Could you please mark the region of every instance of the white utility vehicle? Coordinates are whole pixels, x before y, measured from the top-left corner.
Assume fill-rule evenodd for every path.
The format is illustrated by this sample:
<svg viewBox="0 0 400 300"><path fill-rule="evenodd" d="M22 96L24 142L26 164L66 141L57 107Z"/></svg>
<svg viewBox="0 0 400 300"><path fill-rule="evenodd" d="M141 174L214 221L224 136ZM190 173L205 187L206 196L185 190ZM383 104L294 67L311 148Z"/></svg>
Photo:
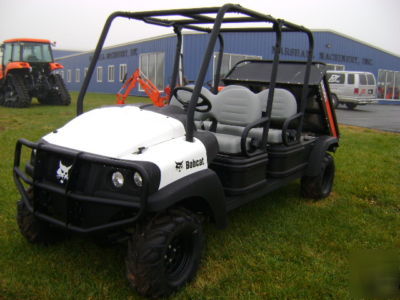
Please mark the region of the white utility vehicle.
<svg viewBox="0 0 400 300"><path fill-rule="evenodd" d="M108 18L95 51L79 96L77 106L78 116L62 127L46 135L36 143L20 138L16 147L14 170L15 183L21 195L18 205L18 222L21 233L32 243L50 243L62 237L65 232L107 236L119 241L128 240L127 267L127 278L140 294L153 297L167 296L194 278L200 262L204 241L202 226L204 221L211 220L219 228L226 227L228 212L250 201L255 200L300 178L302 196L317 199L327 197L332 189L335 171L334 158L327 152L334 152L339 145L339 132L326 75L326 65L313 61L313 35L307 28L229 3L221 7L142 12L116 12ZM176 34L177 47L171 79L172 98L167 106L159 107L150 104L120 105L99 108L83 113L83 99L112 21L118 17L139 20L149 24L172 28ZM233 32L261 32L276 35L275 48L279 49L282 37L287 32L302 34L308 41L308 59L302 62L281 61L277 50L273 60L245 60L237 63L223 79L220 74L225 34ZM177 86L182 44L182 30L196 31L209 35L208 43L194 86ZM219 49L215 76L210 90L203 86L215 49ZM31 151L31 158L23 170L21 164L21 153L26 150Z"/></svg>

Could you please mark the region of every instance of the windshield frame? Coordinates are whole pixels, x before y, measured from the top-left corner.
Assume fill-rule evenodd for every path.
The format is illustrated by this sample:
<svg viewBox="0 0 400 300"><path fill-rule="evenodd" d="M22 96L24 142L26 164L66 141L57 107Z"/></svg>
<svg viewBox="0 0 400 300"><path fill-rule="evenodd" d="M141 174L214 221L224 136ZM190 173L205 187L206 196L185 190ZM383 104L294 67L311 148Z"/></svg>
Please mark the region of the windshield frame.
<svg viewBox="0 0 400 300"><path fill-rule="evenodd" d="M33 42L23 41L19 41L15 42L8 42L4 44L5 52L10 48L11 52L6 62L6 55L3 56L3 64L5 65L10 62L14 62L21 61L31 63L51 63L54 61L50 44L46 43Z"/></svg>

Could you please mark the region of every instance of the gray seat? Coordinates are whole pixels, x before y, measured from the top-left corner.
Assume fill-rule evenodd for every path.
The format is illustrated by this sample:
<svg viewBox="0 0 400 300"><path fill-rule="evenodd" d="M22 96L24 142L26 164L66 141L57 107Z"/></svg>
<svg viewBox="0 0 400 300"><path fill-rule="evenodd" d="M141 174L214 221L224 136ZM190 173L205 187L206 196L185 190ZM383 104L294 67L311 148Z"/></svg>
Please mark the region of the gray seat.
<svg viewBox="0 0 400 300"><path fill-rule="evenodd" d="M229 86L225 86L221 92L225 90L225 91L233 89L243 89L241 90L245 89L247 90L249 89L245 87L240 85L227 85Z"/></svg>
<svg viewBox="0 0 400 300"><path fill-rule="evenodd" d="M273 103L271 115L271 120L273 121L284 122L288 118L292 116L297 113L297 103L295 98L293 94L289 91L285 89L277 88L274 91ZM266 89L257 94L258 98L259 98L261 107L260 107L263 112L266 112L267 103L269 91L269 89Z"/></svg>
<svg viewBox="0 0 400 300"><path fill-rule="evenodd" d="M281 126L285 120L297 113L297 103L293 94L287 90L278 88L275 89L271 116L271 122L273 125L278 124ZM220 133L237 136L241 136L244 128L242 127L225 124L218 124L216 131ZM270 128L268 133L267 142L271 144L278 144L283 142L282 134L282 130L277 128ZM269 90L267 89L255 95L258 97L260 105L260 111L265 113L266 109ZM262 140L263 128L252 128L250 131L248 136L257 140Z"/></svg>
<svg viewBox="0 0 400 300"><path fill-rule="evenodd" d="M281 143L283 141L281 129L273 128L275 125L282 126L285 120L291 117L297 113L297 104L295 96L289 91L285 89L277 88L274 91L273 101L271 115L271 128L269 129L267 141L272 144ZM257 95L260 100L261 106L261 110L265 113L266 111L269 89L267 89L257 94ZM250 136L259 138L262 134L262 130L257 128L250 132Z"/></svg>
<svg viewBox="0 0 400 300"><path fill-rule="evenodd" d="M179 90L178 93L180 99L185 102L189 103L192 95L192 92L187 91L183 90ZM204 87L202 87L201 92L211 103L212 106L214 101L215 96L211 91ZM210 113L204 113L198 112L196 111L194 116L195 120L199 120L197 121L203 120L210 116ZM173 96L170 101L170 105L177 106L183 109L184 108L182 104ZM194 89L195 86L193 84L189 85L184 86L189 88Z"/></svg>
<svg viewBox="0 0 400 300"><path fill-rule="evenodd" d="M224 131L225 126L238 132L243 132L246 126L260 120L261 116L260 105L258 97L248 89L243 87L244 88L231 88L222 90L217 96L213 104L212 114L218 123L215 135L218 141L220 151L225 153L234 154L242 153L241 142L242 139L241 134L236 135L232 135L230 130ZM245 141L247 150L249 148L251 139L247 137Z"/></svg>

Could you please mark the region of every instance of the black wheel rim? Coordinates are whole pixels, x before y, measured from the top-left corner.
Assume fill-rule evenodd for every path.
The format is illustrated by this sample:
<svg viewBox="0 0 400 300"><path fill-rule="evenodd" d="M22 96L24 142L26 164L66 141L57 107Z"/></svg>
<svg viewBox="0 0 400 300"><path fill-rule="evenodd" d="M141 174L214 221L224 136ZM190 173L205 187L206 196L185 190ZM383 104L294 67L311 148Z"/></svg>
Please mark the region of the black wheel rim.
<svg viewBox="0 0 400 300"><path fill-rule="evenodd" d="M193 252L193 241L190 237L186 236L174 237L171 242L168 244L164 258L166 270L166 274L170 281L179 280L190 264L192 258Z"/></svg>

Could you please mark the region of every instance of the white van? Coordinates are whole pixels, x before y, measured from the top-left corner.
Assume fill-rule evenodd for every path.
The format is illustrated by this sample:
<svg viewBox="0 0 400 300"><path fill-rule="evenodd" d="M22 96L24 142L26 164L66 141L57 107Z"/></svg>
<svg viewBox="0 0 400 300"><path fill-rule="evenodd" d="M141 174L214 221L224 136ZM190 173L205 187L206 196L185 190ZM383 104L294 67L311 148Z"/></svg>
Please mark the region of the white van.
<svg viewBox="0 0 400 300"><path fill-rule="evenodd" d="M345 104L350 109L354 109L358 105L363 105L372 103L376 103L376 80L374 74L368 72L352 71L327 71L327 76L332 96L332 101L336 107L340 104Z"/></svg>

